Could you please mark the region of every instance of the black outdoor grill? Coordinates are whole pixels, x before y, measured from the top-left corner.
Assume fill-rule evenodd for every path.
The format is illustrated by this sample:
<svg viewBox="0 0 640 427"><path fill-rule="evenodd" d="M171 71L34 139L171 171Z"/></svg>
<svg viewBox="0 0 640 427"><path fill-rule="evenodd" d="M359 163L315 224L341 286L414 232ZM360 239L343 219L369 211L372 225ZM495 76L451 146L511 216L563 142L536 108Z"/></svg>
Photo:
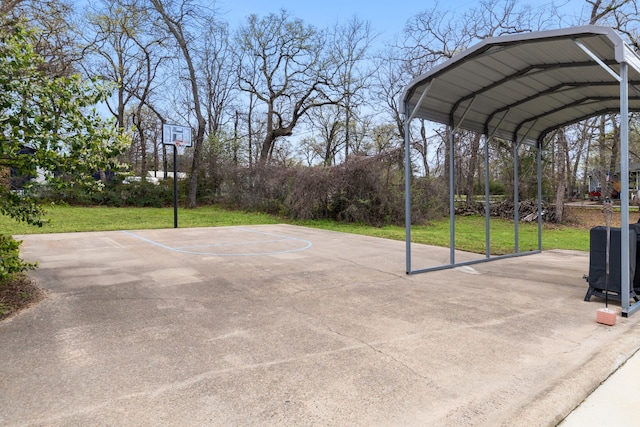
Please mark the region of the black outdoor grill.
<svg viewBox="0 0 640 427"><path fill-rule="evenodd" d="M606 252L607 230L606 226L595 226L590 231L590 243L589 274L585 278L589 285L584 301L589 301L592 296L612 299L620 301L622 293L621 278L621 228L610 227L609 281L608 286L606 282ZM640 238L640 224L629 224L629 275L628 298L638 301L640 292L640 252L638 242Z"/></svg>

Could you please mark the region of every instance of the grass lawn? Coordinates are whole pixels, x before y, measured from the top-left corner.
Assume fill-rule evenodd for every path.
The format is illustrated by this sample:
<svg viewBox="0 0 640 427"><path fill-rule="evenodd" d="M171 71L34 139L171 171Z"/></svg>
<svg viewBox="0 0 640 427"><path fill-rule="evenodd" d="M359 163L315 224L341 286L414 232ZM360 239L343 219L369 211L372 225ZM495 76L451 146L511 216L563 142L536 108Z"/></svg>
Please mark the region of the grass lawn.
<svg viewBox="0 0 640 427"><path fill-rule="evenodd" d="M174 222L174 213L173 208L132 208L94 207L75 207L55 205L46 208L47 212L45 218L49 221L40 228L17 222L7 217L0 216L0 230L5 234L33 234L96 231L173 228ZM229 211L215 207L204 207L195 209L178 209L178 224L179 228L265 224L272 224L282 222L276 218L266 214Z"/></svg>
<svg viewBox="0 0 640 427"><path fill-rule="evenodd" d="M100 207L73 207L56 205L48 207L46 218L50 221L40 228L19 223L5 216L0 216L0 234L25 234L165 228L173 228L173 208L122 208ZM371 227L362 225L338 223L326 220L316 221L295 221L259 213L251 213L225 210L215 206L208 206L195 209L178 209L178 224L180 228L287 223L315 228L400 240L405 240L405 227L397 226ZM543 249L569 249L589 251L589 229L550 225L543 228ZM456 249L480 253L485 253L485 222L484 217L465 216L456 218ZM413 226L412 231L412 242L441 246L449 246L449 222L447 218L433 222L427 226ZM491 253L502 254L514 252L514 227L512 221L492 219L490 233ZM520 252L537 249L537 224L519 224L519 248Z"/></svg>

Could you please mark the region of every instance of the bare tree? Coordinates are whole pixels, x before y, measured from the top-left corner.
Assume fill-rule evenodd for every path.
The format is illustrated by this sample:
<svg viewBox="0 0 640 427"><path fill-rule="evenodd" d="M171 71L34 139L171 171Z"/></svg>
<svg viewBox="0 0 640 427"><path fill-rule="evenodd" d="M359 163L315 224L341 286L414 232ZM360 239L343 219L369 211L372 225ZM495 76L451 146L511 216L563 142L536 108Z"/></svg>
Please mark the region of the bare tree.
<svg viewBox="0 0 640 427"><path fill-rule="evenodd" d="M197 123L194 141L193 156L189 181L188 206L192 208L196 206L196 201L200 155L204 140L207 125L207 121L202 109L202 102L199 89L199 76L196 70L196 58L194 36L189 30L188 24L193 22L197 16L202 17L204 11L192 0L173 1L169 0L149 0L159 15L167 30L174 38L181 56L181 62L187 71L187 77L190 89L189 93L192 98L191 107Z"/></svg>
<svg viewBox="0 0 640 427"><path fill-rule="evenodd" d="M627 36L628 41L636 50L640 50L640 35L638 32L638 25L640 21L639 6L637 0L585 0L590 10L587 22L591 25L605 25L613 27L619 32Z"/></svg>
<svg viewBox="0 0 640 427"><path fill-rule="evenodd" d="M386 124L382 125L379 125L373 128L372 132L372 136L374 147L374 154L380 154L391 150L392 149L397 148L396 144L397 138L397 133L394 126L391 124Z"/></svg>
<svg viewBox="0 0 640 427"><path fill-rule="evenodd" d="M137 134L133 141L140 146L135 152L140 153L141 159L139 171L144 178L147 172L147 148L149 141L146 131L151 131L143 110L150 102L160 67L166 63L168 58L163 46L167 37L155 31L155 24L141 0L115 0L102 2L86 15L89 31L85 31L86 45L83 49L86 53L85 70L90 74L112 83L116 89L116 97L107 101L107 106L115 118L120 129L124 129L130 120Z"/></svg>
<svg viewBox="0 0 640 427"><path fill-rule="evenodd" d="M395 125L400 136L404 139L404 123L399 102L402 92L411 79L416 71L411 68L410 61L405 60L397 47L388 46L377 54L375 60L375 71L372 77L371 94L378 103L384 105L387 115L384 120L389 120Z"/></svg>
<svg viewBox="0 0 640 427"><path fill-rule="evenodd" d="M336 157L343 144L347 142L342 138L346 132L345 128L346 124L339 120L339 107L336 105L330 105L310 111L309 116L311 123L311 127L317 135L320 140L316 143L318 152L322 157L324 166L332 166L336 164Z"/></svg>
<svg viewBox="0 0 640 427"><path fill-rule="evenodd" d="M230 43L228 24L212 20L206 23L201 38L202 44L197 60L202 78L200 82L202 86L201 90L204 95L209 134L216 134L221 128L226 118L234 115L229 107L232 101L236 87L236 62L237 56L233 55L233 47Z"/></svg>
<svg viewBox="0 0 640 427"><path fill-rule="evenodd" d="M640 47L637 28L640 18L637 1L633 0L586 0L588 16L586 19L590 25L609 25L627 37L628 41L636 50ZM599 178L601 183L605 182L605 173L613 174L615 172L619 148L619 126L616 115L600 117L598 128L598 140L599 168L600 174ZM613 138L607 138L607 129L612 129ZM603 189L603 194L608 197L611 189ZM607 127L607 122L611 122L611 128ZM610 141L610 146L607 146L607 141ZM609 160L607 165L607 156Z"/></svg>
<svg viewBox="0 0 640 427"><path fill-rule="evenodd" d="M78 63L81 59L81 53L77 41L77 29L74 25L73 19L74 11L74 3L66 0L44 1L30 1L26 18L32 25L36 25L40 31L35 47L36 51L46 59L44 71L50 75L61 76L69 76L77 72Z"/></svg>
<svg viewBox="0 0 640 427"><path fill-rule="evenodd" d="M350 134L352 118L357 120L359 107L365 103L364 90L370 85L370 78L373 73L373 69L367 69L364 64L374 38L369 23L360 20L357 16L353 16L345 25L336 25L333 29L331 36L332 40L330 52L337 67L338 84L344 95L339 110L344 110L344 159L348 161L349 151L351 147Z"/></svg>
<svg viewBox="0 0 640 427"><path fill-rule="evenodd" d="M428 158L429 148L429 141L427 137L426 127L424 119L420 119L420 140L412 144L412 147L417 151L418 151L421 157L425 176L430 176L430 170Z"/></svg>
<svg viewBox="0 0 640 427"><path fill-rule="evenodd" d="M313 166L317 159L322 159L322 144L318 143L315 138L311 137L305 137L299 142L297 151L298 155L302 157L304 164L309 167Z"/></svg>
<svg viewBox="0 0 640 427"><path fill-rule="evenodd" d="M128 107L125 113L126 118L125 129L132 137L132 143L126 153L127 161L130 165L131 170L144 179L147 175L150 163L155 170L158 170L159 163L158 141L161 140L161 125L155 113L143 103L139 102ZM152 160L147 159L150 155Z"/></svg>
<svg viewBox="0 0 640 427"><path fill-rule="evenodd" d="M153 56L153 49L163 41L159 40L154 40L144 43L136 39L136 43L140 50L144 64L143 73L140 79L138 87L130 88L138 101L137 105L132 114L132 121L135 126L140 140L142 157L141 168L141 176L145 177L148 170L147 161L147 156L148 142L152 143L154 147L154 153L157 153L157 132L158 124L156 118L157 114L153 115L154 119L145 119L145 108L149 108L151 97L153 90L153 83L156 79L158 71L165 58L161 56ZM154 165L157 171L157 161Z"/></svg>
<svg viewBox="0 0 640 427"><path fill-rule="evenodd" d="M478 160L481 135L482 134L476 133L471 136L470 142L469 159L465 180L465 186L466 203L469 207L475 203L474 194L474 188L476 172L479 170Z"/></svg>
<svg viewBox="0 0 640 427"><path fill-rule="evenodd" d="M69 0L52 0L44 2L40 0L1 0L0 5L0 15L6 17L5 24L11 24L14 20L21 19L29 23L30 28L37 29L36 38L33 46L35 51L46 60L38 66L42 71L51 76L63 76L67 77L77 72L77 67L81 57L81 51L78 47L77 40L77 32L73 21L75 9L75 3Z"/></svg>
<svg viewBox="0 0 640 427"><path fill-rule="evenodd" d="M557 189L556 194L556 218L558 222L562 222L564 218L564 203L567 180L566 165L566 159L568 151L568 146L564 127L558 130L557 135L556 142L559 147L558 154L559 154L557 175L556 180Z"/></svg>
<svg viewBox="0 0 640 427"><path fill-rule="evenodd" d="M373 114L364 114L360 111L357 121L352 122L350 132L351 154L358 156L365 156L372 152L374 145L373 136L374 138L373 129L378 125ZM394 146L402 145L402 141L398 136L397 132L393 131L391 139ZM391 128L395 129L394 125L390 124Z"/></svg>
<svg viewBox="0 0 640 427"><path fill-rule="evenodd" d="M325 105L336 104L342 97L332 93L336 67L327 59L323 49L324 36L314 28L306 25L301 20L292 18L283 10L278 14L271 14L261 19L252 14L239 30L236 37L238 49L242 55L239 70L239 82L241 90L253 95L266 107L266 133L260 149L260 163L266 163L271 157L277 140L282 137L291 136L300 119L312 109Z"/></svg>
<svg viewBox="0 0 640 427"><path fill-rule="evenodd" d="M7 16L16 15L16 9L22 4L26 2L26 0L2 0L0 3L0 12L3 16Z"/></svg>
<svg viewBox="0 0 640 427"><path fill-rule="evenodd" d="M120 1L103 0L99 3L93 5L93 10L86 15L86 24L84 34L86 40L84 65L86 73L107 82L112 82L116 88L115 100L107 100L107 107L116 119L118 127L122 129L125 127L125 110L130 101L134 98L134 90L130 89L138 85L139 76L143 75L144 63L140 57L138 48L134 40L131 36L137 33L141 22L141 15L132 10Z"/></svg>
<svg viewBox="0 0 640 427"><path fill-rule="evenodd" d="M438 4L418 14L407 22L404 32L404 39L400 48L402 52L401 60L405 63L403 70L411 70L412 75L421 74L467 48L472 44L489 37L532 31L540 20L536 17L539 12L535 12L528 6L519 6L516 0L483 0L474 7L459 14L441 8ZM458 144L469 144L467 148L467 166L464 172L468 175L459 184L464 188L467 195L467 203L471 203L475 177L479 167L477 163L479 159L480 135L468 138L459 138ZM449 144L444 143L444 176L449 176ZM427 146L420 144L421 154L429 150ZM425 135L422 133L422 142L426 141Z"/></svg>

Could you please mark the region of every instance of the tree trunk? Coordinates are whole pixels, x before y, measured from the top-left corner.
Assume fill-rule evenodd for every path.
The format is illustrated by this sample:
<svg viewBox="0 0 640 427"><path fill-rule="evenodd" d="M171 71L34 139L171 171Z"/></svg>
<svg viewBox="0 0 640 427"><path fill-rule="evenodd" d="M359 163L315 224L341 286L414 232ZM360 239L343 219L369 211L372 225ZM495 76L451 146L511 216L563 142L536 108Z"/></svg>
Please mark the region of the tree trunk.
<svg viewBox="0 0 640 427"><path fill-rule="evenodd" d="M613 178L616 172L618 165L619 146L620 132L620 127L614 116L610 116L613 128L613 136L611 144L611 156L609 162L610 181L613 183Z"/></svg>
<svg viewBox="0 0 640 427"><path fill-rule="evenodd" d="M556 218L559 223L563 223L563 216L566 185L566 175L565 170L566 164L565 159L567 155L568 146L565 133L562 127L558 132L558 151L557 172L556 179L557 183L556 194Z"/></svg>
<svg viewBox="0 0 640 427"><path fill-rule="evenodd" d="M478 153L480 144L481 134L477 133L473 136L471 143L471 149L469 165L466 178L466 202L467 206L472 206L474 203L474 185L478 159Z"/></svg>
<svg viewBox="0 0 640 427"><path fill-rule="evenodd" d="M598 180L601 186L601 193L603 197L610 197L610 189L609 182L605 178L608 171L607 167L606 138L606 116L601 116L599 125L598 144L599 153L600 159L599 160L600 169L598 172Z"/></svg>
<svg viewBox="0 0 640 427"><path fill-rule="evenodd" d="M420 129L421 141L421 148L420 153L421 153L424 171L426 177L430 177L430 171L428 161L428 140L426 134L426 128L424 119L420 119L420 123L421 127Z"/></svg>
<svg viewBox="0 0 640 427"><path fill-rule="evenodd" d="M273 103L269 101L267 117L266 132L265 137L262 144L259 161L261 165L266 164L269 158L275 138L273 129L274 125L273 115L274 115Z"/></svg>
<svg viewBox="0 0 640 427"><path fill-rule="evenodd" d="M194 142L193 158L191 172L189 181L188 204L188 208L195 208L197 204L197 190L200 154L202 149L206 127L206 120L202 113L198 83L193 59L192 58L190 48L184 34L184 30L181 25L181 21L173 18L166 12L163 0L151 0L156 10L161 16L169 31L174 37L181 51L188 71L191 88L191 93L193 97L193 105L198 125Z"/></svg>
<svg viewBox="0 0 640 427"><path fill-rule="evenodd" d="M450 126L446 127L444 142L445 149L444 152L444 174L443 178L445 182L449 182L450 176L450 167L451 169L450 160L450 144L451 132L452 130Z"/></svg>

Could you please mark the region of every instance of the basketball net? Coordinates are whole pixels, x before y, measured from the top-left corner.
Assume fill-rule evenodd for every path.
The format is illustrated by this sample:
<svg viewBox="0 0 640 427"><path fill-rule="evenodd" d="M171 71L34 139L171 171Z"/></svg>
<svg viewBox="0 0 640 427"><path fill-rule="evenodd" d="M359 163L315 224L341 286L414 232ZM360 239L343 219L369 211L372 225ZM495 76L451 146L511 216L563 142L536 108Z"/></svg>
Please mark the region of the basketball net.
<svg viewBox="0 0 640 427"><path fill-rule="evenodd" d="M177 152L178 155L183 155L185 151L186 147L186 145L184 141L180 140L174 140L174 142Z"/></svg>

